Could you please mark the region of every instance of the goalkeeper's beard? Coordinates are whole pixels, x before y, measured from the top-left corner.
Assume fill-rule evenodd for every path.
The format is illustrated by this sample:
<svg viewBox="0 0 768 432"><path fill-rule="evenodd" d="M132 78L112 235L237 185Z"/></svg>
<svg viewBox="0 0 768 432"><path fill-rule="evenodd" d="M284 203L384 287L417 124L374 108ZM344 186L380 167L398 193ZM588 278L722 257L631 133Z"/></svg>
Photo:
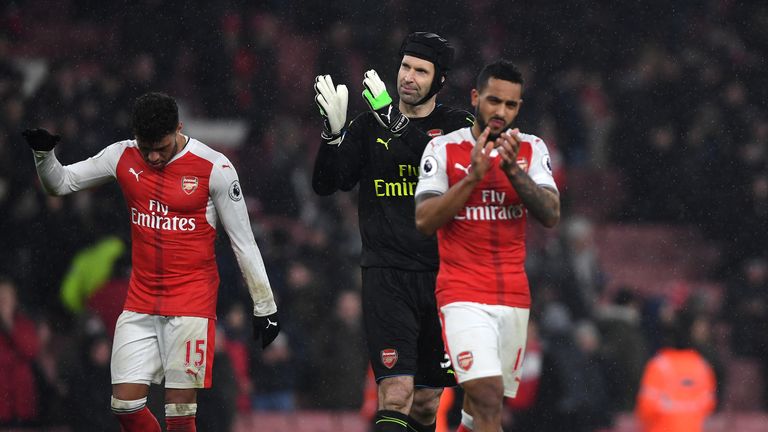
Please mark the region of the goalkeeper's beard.
<svg viewBox="0 0 768 432"><path fill-rule="evenodd" d="M401 89L402 89L402 84L398 84L398 96L400 101L406 105L413 106L418 106L424 104L428 98L425 98L421 91L421 87L416 87L415 92L409 95L403 93Z"/></svg>
<svg viewBox="0 0 768 432"><path fill-rule="evenodd" d="M402 94L401 96L400 94L400 101L406 105L415 107L421 105L425 102L421 96L417 93L413 95L417 96L417 98L413 98L412 95L405 96L408 98L403 98Z"/></svg>

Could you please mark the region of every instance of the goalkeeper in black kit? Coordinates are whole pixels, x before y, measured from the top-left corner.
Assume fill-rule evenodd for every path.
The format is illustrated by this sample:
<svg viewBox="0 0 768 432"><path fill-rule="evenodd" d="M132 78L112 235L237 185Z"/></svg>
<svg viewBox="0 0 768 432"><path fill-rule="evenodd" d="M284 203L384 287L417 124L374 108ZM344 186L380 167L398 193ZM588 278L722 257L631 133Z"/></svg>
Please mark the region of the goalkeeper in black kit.
<svg viewBox="0 0 768 432"><path fill-rule="evenodd" d="M363 97L370 109L346 125L348 93L345 85L335 86L330 75L317 76L315 84L316 100L324 119L323 143L319 149L313 172L313 188L319 195L330 195L338 190L349 191L359 183L359 222L363 247L361 256L364 323L370 359L378 386L378 409L373 430L377 432L398 431L434 431L437 409L443 388L456 385L454 374L444 349L434 292L438 265L436 238L423 235L416 230L414 218L414 192L418 180L420 159L425 147L433 137L472 125L474 118L469 112L437 104L436 95L444 84L453 60L454 50L447 40L433 33L417 32L407 36L400 49L397 82L398 104L394 103L382 81L374 69L365 73Z"/></svg>

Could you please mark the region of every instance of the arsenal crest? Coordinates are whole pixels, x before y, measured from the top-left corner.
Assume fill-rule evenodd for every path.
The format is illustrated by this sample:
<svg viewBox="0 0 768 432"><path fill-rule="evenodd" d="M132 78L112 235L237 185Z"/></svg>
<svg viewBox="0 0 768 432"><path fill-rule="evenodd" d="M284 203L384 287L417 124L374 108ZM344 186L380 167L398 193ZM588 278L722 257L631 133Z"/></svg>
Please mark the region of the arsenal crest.
<svg viewBox="0 0 768 432"><path fill-rule="evenodd" d="M398 359L398 355L397 350L389 348L391 349L386 349L382 350L380 355L382 363L386 368L390 369L396 364Z"/></svg>
<svg viewBox="0 0 768 432"><path fill-rule="evenodd" d="M458 354L457 359L458 366L467 371L470 369L473 364L473 355L471 351L465 351Z"/></svg>
<svg viewBox="0 0 768 432"><path fill-rule="evenodd" d="M198 178L194 176L182 176L181 186L182 190L188 195L190 195L197 189L199 182Z"/></svg>

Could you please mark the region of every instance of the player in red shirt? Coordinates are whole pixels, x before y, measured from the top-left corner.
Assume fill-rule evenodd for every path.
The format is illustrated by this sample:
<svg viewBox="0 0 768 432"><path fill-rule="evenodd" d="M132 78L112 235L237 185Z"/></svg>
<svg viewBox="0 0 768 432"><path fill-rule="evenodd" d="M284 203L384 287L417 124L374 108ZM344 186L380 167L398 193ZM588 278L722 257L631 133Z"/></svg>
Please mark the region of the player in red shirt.
<svg viewBox="0 0 768 432"><path fill-rule="evenodd" d="M228 159L201 142L182 134L176 101L163 93L148 93L136 99L132 114L134 139L114 143L89 159L63 167L52 151L60 138L42 129L26 130L23 134L33 151L37 171L45 191L52 195L64 195L115 180L119 183L129 209L132 243L132 272L124 309L117 322L113 344L111 367L113 389L112 408L124 431L160 431L158 422L146 407L149 384L165 381L166 422L168 431L195 431L196 388L210 388L214 348L215 314L219 278L214 249L217 219L227 233L254 303L254 335L265 347L275 339L280 328L272 292L260 252L254 238L236 171Z"/></svg>
<svg viewBox="0 0 768 432"><path fill-rule="evenodd" d="M485 67L478 76L476 87L471 93L471 101L476 110L474 125L434 139L426 147L421 161L419 181L416 192L416 226L425 235L437 232L440 261L436 292L446 345L459 381L466 393L461 430L500 431L503 396L515 397L519 383L527 330L530 302L528 283L524 268L526 219L528 213L546 227L554 227L560 219L559 193L552 177L549 155L545 144L540 138L510 128L522 105L522 75L511 62L502 60Z"/></svg>

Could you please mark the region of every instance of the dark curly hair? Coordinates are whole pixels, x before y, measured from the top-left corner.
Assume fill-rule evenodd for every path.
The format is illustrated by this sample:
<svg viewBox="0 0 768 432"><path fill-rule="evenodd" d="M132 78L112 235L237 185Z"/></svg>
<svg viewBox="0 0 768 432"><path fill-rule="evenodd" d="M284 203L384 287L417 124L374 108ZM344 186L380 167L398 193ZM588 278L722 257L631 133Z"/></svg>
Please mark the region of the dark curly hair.
<svg viewBox="0 0 768 432"><path fill-rule="evenodd" d="M155 92L151 92L138 97L135 102L132 113L132 126L133 132L137 139L148 142L158 142L165 136L176 131L179 122L178 107L175 100L166 94Z"/></svg>
<svg viewBox="0 0 768 432"><path fill-rule="evenodd" d="M502 59L487 65L483 68L477 77L476 86L477 91L482 92L487 85L490 78L494 78L502 80L508 81L522 85L524 84L524 80L519 69L510 61Z"/></svg>

